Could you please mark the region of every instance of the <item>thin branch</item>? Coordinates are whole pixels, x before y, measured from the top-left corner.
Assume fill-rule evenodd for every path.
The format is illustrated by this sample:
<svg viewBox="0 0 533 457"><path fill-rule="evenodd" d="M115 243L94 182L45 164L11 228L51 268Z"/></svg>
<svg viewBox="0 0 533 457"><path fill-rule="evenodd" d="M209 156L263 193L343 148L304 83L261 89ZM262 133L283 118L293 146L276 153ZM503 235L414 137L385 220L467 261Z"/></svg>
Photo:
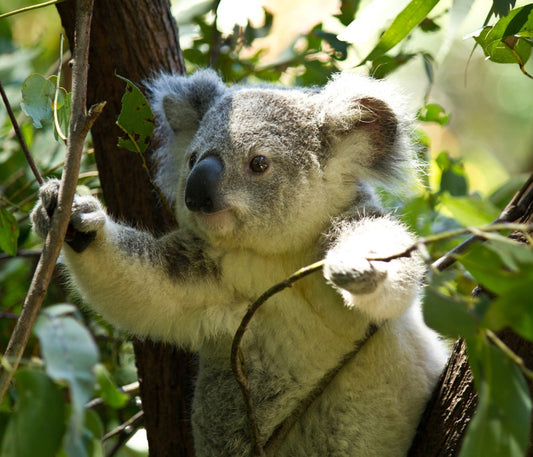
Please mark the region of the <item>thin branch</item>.
<svg viewBox="0 0 533 457"><path fill-rule="evenodd" d="M115 456L120 449L133 435L144 422L144 412L141 410L133 416L127 421L123 424L122 424L114 430L105 435L102 439L102 442L118 434L118 438L116 442L106 455L106 457L111 457Z"/></svg>
<svg viewBox="0 0 533 457"><path fill-rule="evenodd" d="M236 379L241 389L245 402L247 415L250 424L251 430L252 447L254 456L265 456L264 451L259 442L259 429L253 404L249 382L245 371L245 367L242 353L239 346L251 320L258 309L272 296L291 286L296 281L314 272L321 270L325 261L320 261L316 263L303 268L299 270L283 281L274 285L265 292L249 307L236 332L232 343L231 354L231 365Z"/></svg>
<svg viewBox="0 0 533 457"><path fill-rule="evenodd" d="M102 441L105 441L111 438L124 432L125 429L132 426L137 423L143 418L144 414L143 410L138 411L138 412L125 422L106 434L102 437Z"/></svg>
<svg viewBox="0 0 533 457"><path fill-rule="evenodd" d="M26 142L23 136L8 99L3 87L2 83L0 81L0 93L9 116L15 132L18 139L27 161L39 185L43 185L44 181L32 157Z"/></svg>
<svg viewBox="0 0 533 457"><path fill-rule="evenodd" d="M99 105L86 113L86 91L87 87L90 25L92 16L93 0L78 0L76 7L76 30L74 42L72 80L72 100L70 136L67 143L66 158L59 194L57 207L52 217L50 230L44 242L43 251L32 279L31 284L25 299L21 313L4 354L3 360L9 364L9 370L4 367L0 370L0 403L7 391L13 374L20 362L34 324L45 296L54 271L56 262L60 252L68 226L80 165L84 142L90 128L103 107Z"/></svg>
<svg viewBox="0 0 533 457"><path fill-rule="evenodd" d="M1 19L14 15L21 13L27 12L33 10L44 7L63 2L64 0L52 0L38 4L25 7L5 13L1 15L0 14L0 19Z"/></svg>

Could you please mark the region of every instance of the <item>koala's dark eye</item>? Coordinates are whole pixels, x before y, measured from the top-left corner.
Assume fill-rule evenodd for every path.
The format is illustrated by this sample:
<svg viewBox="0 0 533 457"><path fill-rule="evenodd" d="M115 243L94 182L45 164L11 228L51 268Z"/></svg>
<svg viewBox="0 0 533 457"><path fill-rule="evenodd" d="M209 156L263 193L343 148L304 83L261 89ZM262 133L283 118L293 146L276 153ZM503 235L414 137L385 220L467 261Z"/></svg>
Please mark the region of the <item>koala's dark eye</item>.
<svg viewBox="0 0 533 457"><path fill-rule="evenodd" d="M189 160L189 168L192 168L195 164L197 160L198 156L198 154L194 152L190 155Z"/></svg>
<svg viewBox="0 0 533 457"><path fill-rule="evenodd" d="M269 167L269 160L264 156L260 155L252 158L249 165L250 170L254 172L255 173L264 173Z"/></svg>

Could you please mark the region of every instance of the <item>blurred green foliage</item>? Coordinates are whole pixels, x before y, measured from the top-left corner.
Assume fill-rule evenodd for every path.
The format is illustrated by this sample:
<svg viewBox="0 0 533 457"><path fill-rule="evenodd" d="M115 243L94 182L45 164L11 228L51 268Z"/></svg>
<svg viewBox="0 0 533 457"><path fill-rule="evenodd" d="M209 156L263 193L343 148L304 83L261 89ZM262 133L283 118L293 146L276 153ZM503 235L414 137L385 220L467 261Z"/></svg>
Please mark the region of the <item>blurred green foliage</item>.
<svg viewBox="0 0 533 457"><path fill-rule="evenodd" d="M131 345L112 327L72 304L79 304L66 288L60 268L55 281L51 284L45 305L13 387L0 406L0 447L2 456L103 456L101 437L140 411L135 396L123 393L118 388L137 380ZM423 305L427 323L449 338L463 337L467 343L480 401L476 416L471 423L461 456L523 456L528 442L531 402L524 378L531 376L495 338L496 331L509 326L526 339L533 341L533 305L530 291L533 267L532 246L521 245L493 232L486 243L473 245L446 274L432 274ZM275 59L264 62L265 49L255 46L259 39L269 38L276 16L265 9L263 24L236 26L230 35L218 31L213 3L198 1L188 22L178 24L186 30L192 30L190 44L182 49L189 71L211 65L229 82L283 82L304 86L323 85L333 73L352 65L355 45L339 40L338 31L329 29L325 21L312 26ZM462 156L441 149L430 155L432 138L425 131L443 131L460 112L449 112L431 99L429 90L417 114L421 126L416 134L421 165L426 170L414 195L406 197L382 191L383 199L416 234L423 238L468 226L484 226L494 220L525 179L517 175L485 195L475 189ZM65 146L57 138L53 117L56 84L58 21L53 8L0 20L0 76L33 156L45 177L60 176ZM6 346L22 304L40 248L28 225L28 214L35 202L38 187L28 168L4 108L0 113L0 348ZM393 75L420 57L424 65L418 76L432 86L437 57L419 41L417 50L409 46L415 33L430 37L441 29L447 12L431 15L439 0L412 0L382 31L375 44L362 61L367 72L377 78ZM494 0L487 22L469 38L491 62L514 64L528 77L526 65L532 49L533 4L515 7L515 1ZM142 153L153 129L148 106L135 87L129 86L119 124L126 134L119 145ZM89 139L80 177L80 192L99 193L98 177ZM342 0L337 18L340 29L345 29L359 16L359 0ZM445 236L426 245L430 262L457 245L464 237ZM69 91L61 88L56 109L63 132L68 132ZM496 298L472 297L471 290L479 283ZM21 6L17 0L7 0L0 8L0 14ZM20 30L31 26L42 34L22 38ZM97 395L96 408L85 409L86 403ZM141 117L130 114L140 107L147 110ZM123 447L118 455L133 455L133 450ZM464 0L453 3L469 9L471 2Z"/></svg>

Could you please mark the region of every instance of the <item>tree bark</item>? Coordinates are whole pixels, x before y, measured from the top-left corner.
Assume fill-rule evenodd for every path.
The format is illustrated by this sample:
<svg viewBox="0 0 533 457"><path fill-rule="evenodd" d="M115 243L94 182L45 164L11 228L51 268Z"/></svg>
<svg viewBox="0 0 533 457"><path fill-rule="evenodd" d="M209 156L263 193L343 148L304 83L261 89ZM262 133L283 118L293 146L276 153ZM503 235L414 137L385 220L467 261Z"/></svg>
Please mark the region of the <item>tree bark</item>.
<svg viewBox="0 0 533 457"><path fill-rule="evenodd" d="M184 65L178 40L178 30L171 14L168 0L95 0L89 62L88 105L106 100L105 110L91 130L97 164L104 198L108 209L111 214L133 225L141 225L159 234L171 228L171 219L153 191L137 154L119 149L116 145L121 133L115 123L119 113L125 85L115 74L126 77L135 83L140 83L161 70L184 73ZM151 457L184 457L193 456L193 445L190 430L190 400L192 396L192 379L194 375L194 357L169 345L148 341L135 340L134 345ZM69 41L73 42L75 1L59 3L57 7Z"/></svg>

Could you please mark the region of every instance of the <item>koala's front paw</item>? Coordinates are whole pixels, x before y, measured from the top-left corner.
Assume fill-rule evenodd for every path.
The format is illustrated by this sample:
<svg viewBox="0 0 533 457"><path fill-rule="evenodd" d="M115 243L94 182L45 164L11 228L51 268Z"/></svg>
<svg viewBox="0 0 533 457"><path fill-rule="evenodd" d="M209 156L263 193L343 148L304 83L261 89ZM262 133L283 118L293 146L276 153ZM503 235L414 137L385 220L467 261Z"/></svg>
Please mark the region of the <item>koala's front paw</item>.
<svg viewBox="0 0 533 457"><path fill-rule="evenodd" d="M97 231L105 224L106 215L98 200L89 196L81 196L75 195L71 213L70 221L65 240L76 252L82 252L96 236ZM34 230L38 236L44 239L50 229L52 216L58 204L58 200L60 181L56 179L47 182L40 188L39 195L39 199L31 214Z"/></svg>
<svg viewBox="0 0 533 457"><path fill-rule="evenodd" d="M387 275L386 271L381 271L376 268L361 255L356 255L350 256L345 253L340 253L332 249L326 256L324 268L324 275L328 282L339 288L346 290L352 294L356 295L361 294L368 294L374 292L380 283L385 279Z"/></svg>

